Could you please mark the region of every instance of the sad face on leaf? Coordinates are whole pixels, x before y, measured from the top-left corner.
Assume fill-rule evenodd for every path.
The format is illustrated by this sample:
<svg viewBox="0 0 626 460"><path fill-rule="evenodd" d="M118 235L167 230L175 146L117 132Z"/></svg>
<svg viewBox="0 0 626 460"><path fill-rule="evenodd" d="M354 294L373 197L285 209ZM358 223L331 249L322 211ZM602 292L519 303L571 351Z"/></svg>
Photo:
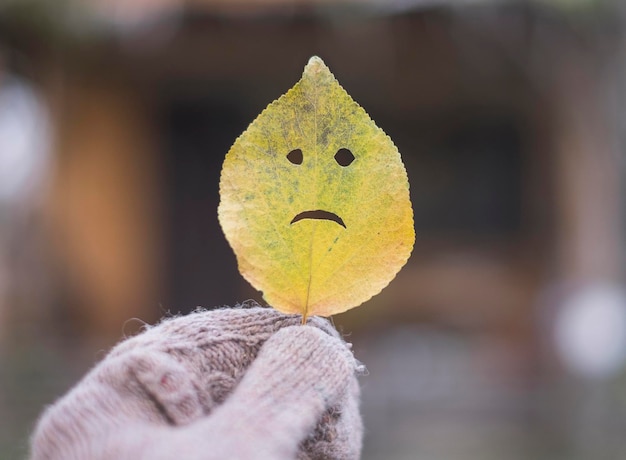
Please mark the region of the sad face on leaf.
<svg viewBox="0 0 626 460"><path fill-rule="evenodd" d="M328 316L357 306L379 292L392 280L409 257L414 241L413 219L406 173L397 149L391 140L339 84L321 59L313 57L306 66L301 80L285 94L268 106L235 142L225 158L220 184L219 219L225 234L237 257L240 272L256 288L263 291L265 300L276 309L288 313Z"/></svg>

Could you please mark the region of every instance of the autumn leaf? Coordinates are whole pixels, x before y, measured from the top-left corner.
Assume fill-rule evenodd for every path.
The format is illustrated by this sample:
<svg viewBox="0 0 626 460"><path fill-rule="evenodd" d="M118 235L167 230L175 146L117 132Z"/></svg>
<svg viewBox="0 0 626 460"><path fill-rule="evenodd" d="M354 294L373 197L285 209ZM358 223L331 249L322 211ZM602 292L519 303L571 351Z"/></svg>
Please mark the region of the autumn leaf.
<svg viewBox="0 0 626 460"><path fill-rule="evenodd" d="M344 90L320 58L312 57L306 66L301 80L285 94L268 106L235 142L226 156L221 174L218 216L225 235L236 255L240 272L254 287L262 291L266 301L280 312L303 314L303 320L310 315L328 316L357 306L378 293L391 281L410 256L415 238L407 175L398 150L391 140Z"/></svg>

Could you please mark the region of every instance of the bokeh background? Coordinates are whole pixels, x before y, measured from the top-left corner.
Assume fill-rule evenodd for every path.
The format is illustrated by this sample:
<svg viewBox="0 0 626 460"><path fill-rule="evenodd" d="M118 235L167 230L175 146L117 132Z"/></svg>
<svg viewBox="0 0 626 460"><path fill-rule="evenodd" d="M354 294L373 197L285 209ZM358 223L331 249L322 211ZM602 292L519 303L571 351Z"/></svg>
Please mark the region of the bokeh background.
<svg viewBox="0 0 626 460"><path fill-rule="evenodd" d="M363 460L626 459L626 296L624 292L624 160L626 84L626 5L618 0L477 1L449 0L288 1L284 0L3 0L0 4L0 459L15 459L27 456L28 435L42 409L74 384L117 341L165 315L261 298L241 277L217 222L218 182L222 159L233 141L268 103L294 85L310 55L320 54L346 89L396 142L408 168L418 241L409 263L383 293L361 307L333 318L370 371L362 378L365 437Z"/></svg>

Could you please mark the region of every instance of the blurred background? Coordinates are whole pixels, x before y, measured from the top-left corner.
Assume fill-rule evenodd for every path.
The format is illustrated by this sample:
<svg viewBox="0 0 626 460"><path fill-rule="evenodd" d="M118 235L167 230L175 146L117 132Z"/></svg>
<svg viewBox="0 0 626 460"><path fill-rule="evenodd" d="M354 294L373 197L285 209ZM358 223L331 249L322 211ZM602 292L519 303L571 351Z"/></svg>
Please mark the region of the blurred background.
<svg viewBox="0 0 626 460"><path fill-rule="evenodd" d="M294 85L310 55L320 55L348 91L397 144L408 170L418 238L411 260L389 287L367 304L334 318L370 372L361 378L365 427L364 460L626 459L626 298L624 287L626 40L626 5L618 0L389 0L345 1L301 0L1 0L0 5L0 459L25 458L29 433L42 409L66 391L116 342L165 315L261 298L238 274L235 259L217 223L218 182L222 159L234 140L266 105Z"/></svg>

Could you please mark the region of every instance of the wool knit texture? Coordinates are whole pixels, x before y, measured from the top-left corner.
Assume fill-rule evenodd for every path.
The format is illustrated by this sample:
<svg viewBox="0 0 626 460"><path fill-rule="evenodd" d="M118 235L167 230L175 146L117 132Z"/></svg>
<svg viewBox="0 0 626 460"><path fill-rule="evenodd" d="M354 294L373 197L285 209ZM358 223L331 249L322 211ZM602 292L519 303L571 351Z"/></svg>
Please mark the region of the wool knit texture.
<svg viewBox="0 0 626 460"><path fill-rule="evenodd" d="M361 455L362 425L359 409L359 388L356 375L362 366L355 360L349 347L326 319L313 317L302 327L298 315L285 315L272 309L254 306L250 308L233 308L196 312L186 316L170 318L119 344L72 389L41 415L31 440L31 460L84 459L274 459L278 460L333 459L357 459Z"/></svg>

